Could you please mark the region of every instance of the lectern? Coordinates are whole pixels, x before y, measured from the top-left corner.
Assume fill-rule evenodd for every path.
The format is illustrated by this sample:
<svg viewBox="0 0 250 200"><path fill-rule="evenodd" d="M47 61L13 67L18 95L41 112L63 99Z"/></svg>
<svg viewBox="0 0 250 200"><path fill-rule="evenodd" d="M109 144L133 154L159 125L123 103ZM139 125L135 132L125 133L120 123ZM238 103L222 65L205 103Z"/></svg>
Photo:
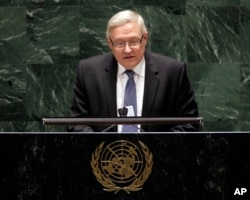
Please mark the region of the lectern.
<svg viewBox="0 0 250 200"><path fill-rule="evenodd" d="M214 132L142 133L70 133L40 132L30 133L0 133L1 174L0 179L0 199L48 200L52 199L69 200L83 200L87 199L102 200L110 199L143 200L161 199L165 200L210 199L222 200L235 199L248 199L250 182L249 175L250 159L249 155L250 149L250 132ZM238 191L247 191L242 194Z"/></svg>

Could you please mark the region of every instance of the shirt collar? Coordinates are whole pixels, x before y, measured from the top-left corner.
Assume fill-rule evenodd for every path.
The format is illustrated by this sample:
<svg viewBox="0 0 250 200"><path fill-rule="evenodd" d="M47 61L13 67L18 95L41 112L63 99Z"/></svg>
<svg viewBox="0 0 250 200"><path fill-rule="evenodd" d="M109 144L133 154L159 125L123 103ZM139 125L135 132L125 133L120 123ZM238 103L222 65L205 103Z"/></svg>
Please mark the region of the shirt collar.
<svg viewBox="0 0 250 200"><path fill-rule="evenodd" d="M144 74L145 70L145 58L143 57L139 64L136 66L135 67L133 70L135 73L136 74L142 77L144 77L145 73ZM125 66L124 68L119 62L118 65L118 76L122 75L126 70Z"/></svg>

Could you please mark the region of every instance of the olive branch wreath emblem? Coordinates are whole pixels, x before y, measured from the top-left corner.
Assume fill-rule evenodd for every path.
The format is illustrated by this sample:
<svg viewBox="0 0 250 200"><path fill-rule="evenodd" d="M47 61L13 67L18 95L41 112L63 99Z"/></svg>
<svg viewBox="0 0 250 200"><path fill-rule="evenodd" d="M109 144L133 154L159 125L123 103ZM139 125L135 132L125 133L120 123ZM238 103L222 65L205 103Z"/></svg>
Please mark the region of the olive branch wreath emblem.
<svg viewBox="0 0 250 200"><path fill-rule="evenodd" d="M100 155L103 149L104 145L105 142L102 142L95 150L92 154L91 163L92 170L98 182L104 187L103 190L109 192L114 192L115 194L122 190L123 190L129 194L131 193L129 192L135 192L141 190L143 185L148 178L152 171L153 161L153 156L151 152L149 150L147 146L140 141L138 141L141 147L145 160L145 165L144 169L140 175L128 186L122 187L118 186L111 180L107 177L102 174L99 164Z"/></svg>

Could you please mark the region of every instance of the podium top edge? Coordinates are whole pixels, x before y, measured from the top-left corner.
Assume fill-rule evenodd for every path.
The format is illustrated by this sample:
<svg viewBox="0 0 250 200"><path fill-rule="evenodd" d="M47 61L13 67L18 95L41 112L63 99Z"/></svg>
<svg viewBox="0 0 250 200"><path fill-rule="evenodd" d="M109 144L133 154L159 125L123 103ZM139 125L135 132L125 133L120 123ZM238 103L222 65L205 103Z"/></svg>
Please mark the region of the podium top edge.
<svg viewBox="0 0 250 200"><path fill-rule="evenodd" d="M106 133L100 132L0 132L0 136L3 135L66 135L102 135L106 134L113 135L235 135L239 134L250 135L250 131L217 131L219 132L213 131L198 132L200 131L196 132L150 132L132 133L128 133L108 132L104 132Z"/></svg>
<svg viewBox="0 0 250 200"><path fill-rule="evenodd" d="M149 117L127 117L107 118L69 118L65 117L63 118L57 117L55 118L43 118L42 121L44 125L49 124L53 125L60 124L70 125L75 124L82 125L80 124L97 125L120 124L183 124L187 123L196 124L201 124L204 118L200 117L172 117L168 118L164 117L155 117L157 118Z"/></svg>

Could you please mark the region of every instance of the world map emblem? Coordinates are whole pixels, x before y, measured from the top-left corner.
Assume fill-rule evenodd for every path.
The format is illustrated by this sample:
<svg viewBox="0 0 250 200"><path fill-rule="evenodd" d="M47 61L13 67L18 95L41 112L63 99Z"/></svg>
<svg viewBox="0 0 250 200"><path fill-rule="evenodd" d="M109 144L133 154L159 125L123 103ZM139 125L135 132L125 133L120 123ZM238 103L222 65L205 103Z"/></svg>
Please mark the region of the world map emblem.
<svg viewBox="0 0 250 200"><path fill-rule="evenodd" d="M91 160L91 164L92 170L98 182L103 186L105 191L112 192L116 193L123 190L129 194L131 191L135 192L141 190L143 185L148 178L152 171L153 163L153 156L146 145L140 141L136 144L126 140L118 140L106 145L104 140L95 150L92 154Z"/></svg>

